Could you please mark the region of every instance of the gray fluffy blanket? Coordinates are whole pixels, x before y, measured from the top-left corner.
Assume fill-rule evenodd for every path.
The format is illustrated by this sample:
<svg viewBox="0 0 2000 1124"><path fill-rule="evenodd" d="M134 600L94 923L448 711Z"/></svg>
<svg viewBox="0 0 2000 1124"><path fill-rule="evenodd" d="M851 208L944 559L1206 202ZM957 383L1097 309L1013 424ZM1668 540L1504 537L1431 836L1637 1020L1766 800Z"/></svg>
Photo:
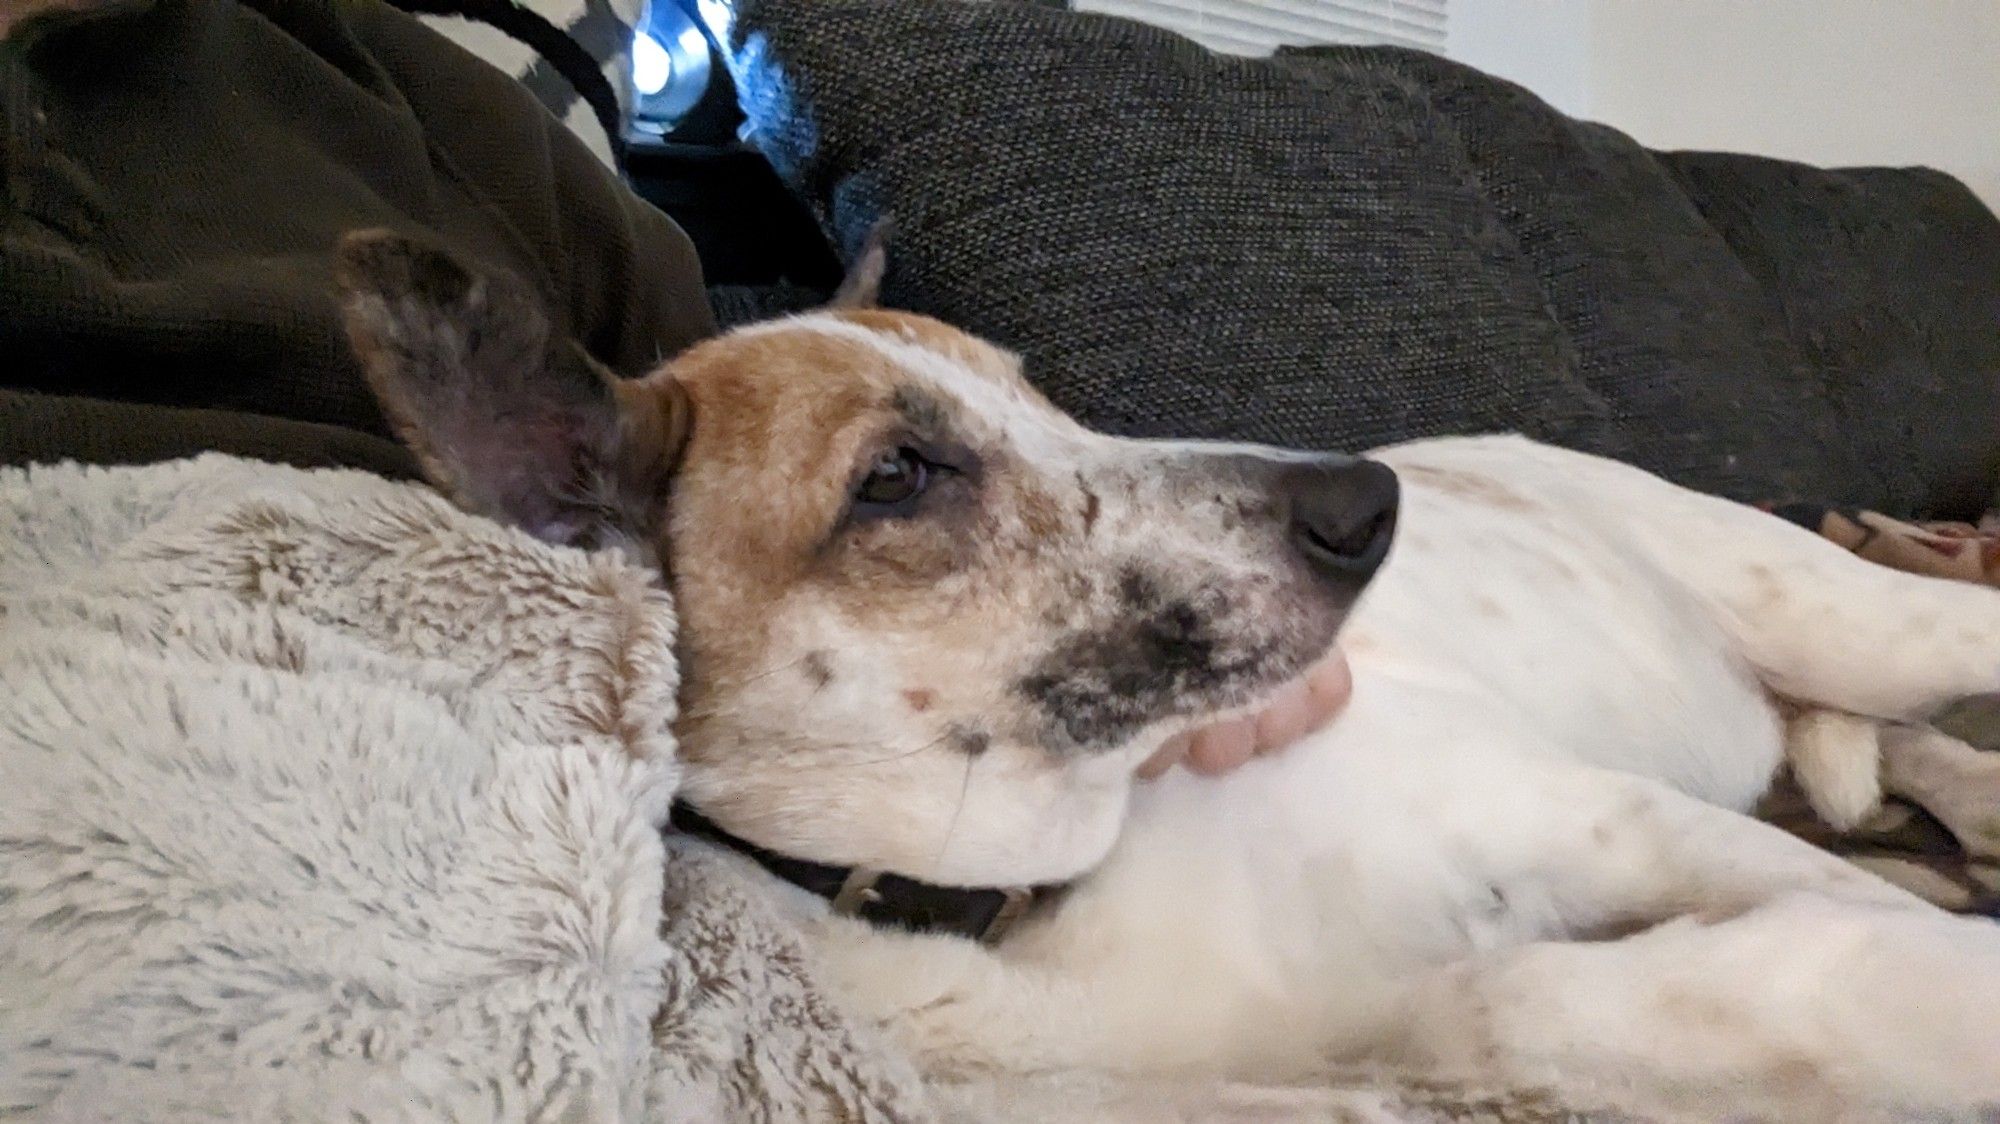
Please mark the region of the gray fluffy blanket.
<svg viewBox="0 0 2000 1124"><path fill-rule="evenodd" d="M0 1116L10 1120L666 1121L1549 1120L1572 1118L1550 1098L1483 1095L1387 1082L1286 1089L1138 1086L1091 1074L998 1075L976 1086L934 1086L818 990L783 897L741 862L660 834L675 786L673 608L649 575L612 557L555 549L456 510L426 490L351 472L308 472L209 456L145 469L0 469Z"/></svg>

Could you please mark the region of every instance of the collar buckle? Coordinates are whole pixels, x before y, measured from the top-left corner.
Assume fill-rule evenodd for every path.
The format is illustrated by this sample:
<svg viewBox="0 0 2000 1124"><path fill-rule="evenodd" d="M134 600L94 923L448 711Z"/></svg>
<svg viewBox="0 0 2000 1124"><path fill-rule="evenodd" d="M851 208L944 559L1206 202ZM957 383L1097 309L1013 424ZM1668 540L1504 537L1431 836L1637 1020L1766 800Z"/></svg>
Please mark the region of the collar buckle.
<svg viewBox="0 0 2000 1124"><path fill-rule="evenodd" d="M831 901L831 908L835 913L850 916L856 915L864 907L881 901L882 895L875 885L882 878L882 871L858 866L849 871Z"/></svg>
<svg viewBox="0 0 2000 1124"><path fill-rule="evenodd" d="M977 938L980 943L988 945L997 944L1026 912L1036 897L1034 889L1022 887L1011 887L1000 891L1003 895L1003 903L992 919Z"/></svg>

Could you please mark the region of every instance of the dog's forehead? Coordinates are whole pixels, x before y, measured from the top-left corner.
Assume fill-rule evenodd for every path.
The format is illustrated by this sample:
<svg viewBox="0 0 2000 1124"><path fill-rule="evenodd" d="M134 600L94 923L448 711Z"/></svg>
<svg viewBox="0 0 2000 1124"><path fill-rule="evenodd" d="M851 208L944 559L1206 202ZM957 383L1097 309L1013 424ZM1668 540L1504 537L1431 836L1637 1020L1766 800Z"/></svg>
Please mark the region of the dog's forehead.
<svg viewBox="0 0 2000 1124"><path fill-rule="evenodd" d="M979 429L1020 442L1042 443L1055 434L1074 435L1078 428L1043 399L1021 376L1017 358L994 345L928 317L884 310L848 310L813 314L742 328L726 339L755 347L746 362L768 364L775 359L789 371L775 390L799 402L837 398L857 405L894 405L907 411L914 402L937 408L959 426Z"/></svg>

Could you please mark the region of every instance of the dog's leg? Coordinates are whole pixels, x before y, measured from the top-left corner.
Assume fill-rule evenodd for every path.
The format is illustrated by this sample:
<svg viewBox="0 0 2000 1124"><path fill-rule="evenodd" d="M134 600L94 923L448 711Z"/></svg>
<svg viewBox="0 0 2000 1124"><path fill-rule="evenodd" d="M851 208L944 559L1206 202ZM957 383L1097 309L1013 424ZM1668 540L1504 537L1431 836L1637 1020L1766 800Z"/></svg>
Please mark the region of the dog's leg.
<svg viewBox="0 0 2000 1124"><path fill-rule="evenodd" d="M1790 893L1805 891L1854 905L1926 911L1934 907L1874 875L1767 824L1634 774L1503 752L1483 754L1475 746L1456 756L1448 776L1432 772L1421 795L1434 839L1470 877L1491 888L1495 913L1549 921L1503 926L1501 930L1527 940L1630 930L1691 913L1721 917L1745 911Z"/></svg>
<svg viewBox="0 0 2000 1124"><path fill-rule="evenodd" d="M1440 1074L1505 1084L1553 1076L1664 1095L1679 1107L1708 1107L1711 1119L1840 1120L1896 1118L1990 1120L2000 1105L2000 925L1933 912L1862 907L1801 893L1713 923L1687 918L1614 942L1529 945L1455 965L1416 984L1386 1047L1387 1061L1435 1067Z"/></svg>
<svg viewBox="0 0 2000 1124"><path fill-rule="evenodd" d="M1890 792L1911 801L1933 814L1972 856L2000 859L2000 753L1985 752L1930 727L1889 727L1882 730L1883 786Z"/></svg>
<svg viewBox="0 0 2000 1124"><path fill-rule="evenodd" d="M1044 963L1033 956L1033 932L1027 957L1011 946L999 953L959 939L888 934L848 918L828 917L815 924L813 944L822 978L862 1017L900 1041L932 1075L956 1077L1096 1068L1195 1073L1269 1065L1274 1072L1302 1072L1327 1061L1424 1061L1423 1050L1370 1057L1370 1041L1402 1041L1401 1023L1342 1031L1336 1045L1310 1015L1297 1026L1278 1025L1287 1007L1259 1008L1232 984L1209 989L1205 973L1224 970L1228 957L1203 958L1204 946L1160 916L1123 928L1071 920L1059 956ZM1549 759L1469 752L1456 759L1453 782L1424 777L1425 806L1444 838L1432 839L1471 885L1490 889L1501 943L1519 949L1518 940L1625 932L1669 922L1667 931L1727 932L1726 919L1750 916L1802 891L1837 915L1943 917L1914 896L1765 824L1702 802L1646 778ZM1442 1035L1454 1025L1444 999L1425 999L1406 1025ZM1185 969L1154 980L1162 954L1140 942L1187 943ZM1762 965L1741 954L1727 968L1754 977L1791 969L1775 950ZM1532 1050L1515 1072L1443 1074L1481 1080L1539 1080ZM1383 979L1366 971L1347 991L1382 998ZM1440 1060L1458 1062L1448 1038L1423 1046ZM1713 925L1674 926L1670 919L1688 915L1717 919ZM1619 1047L1642 1059L1646 1040L1634 1037ZM1328 963L1327 972L1354 971L1353 964ZM1630 969L1643 973L1651 962L1635 956ZM1580 988L1574 1000L1588 1010L1589 990ZM1511 964L1503 951L1490 963Z"/></svg>
<svg viewBox="0 0 2000 1124"><path fill-rule="evenodd" d="M1115 1048L1107 1055L1103 1008L1083 976L1008 963L983 946L959 938L888 933L849 918L825 916L810 928L816 975L841 997L850 1012L902 1046L929 1077L950 1080L976 1079L1000 1073L1016 1076L1103 1065L1122 1056Z"/></svg>
<svg viewBox="0 0 2000 1124"><path fill-rule="evenodd" d="M1791 720L1787 730L1787 753L1795 776L1818 816L1838 830L1851 830L1875 810L1884 792L1905 799L1929 812L1976 858L2000 858L2000 753L1982 751L1931 726L1888 723L1825 710L1812 710Z"/></svg>
<svg viewBox="0 0 2000 1124"><path fill-rule="evenodd" d="M1660 512L1646 535L1674 534L1673 543L1654 541L1654 556L1705 603L1771 689L1794 699L1881 719L1920 719L1957 698L2000 690L2000 589L1902 573L1863 559L1807 531L1753 509L1667 487L1678 502Z"/></svg>
<svg viewBox="0 0 2000 1124"><path fill-rule="evenodd" d="M1943 704L1965 696L2000 691L2000 589L1913 575L1867 561L1794 524L1743 505L1699 494L1616 462L1514 440L1489 440L1446 453L1516 488L1532 484L1537 494L1564 499L1562 517L1602 526L1613 538L1637 546L1663 573L1698 598L1772 689L1786 697L1876 718L1904 720L1925 717Z"/></svg>
<svg viewBox="0 0 2000 1124"><path fill-rule="evenodd" d="M1612 772L1545 765L1532 760L1468 774L1435 817L1450 849L1528 917L1552 914L1564 921L1548 938L1637 932L1619 939L1501 946L1417 982L1401 1015L1382 1027L1383 1061L1437 1065L1445 1075L1508 1082L1558 1076L1652 1089L1754 1095L1780 1120L1835 1119L1801 1098L1877 1098L1927 1107L1963 1107L2000 1094L2000 925L1951 916L1769 825L1693 799L1656 782ZM1531 787L1537 797L1528 816L1516 785Z"/></svg>
<svg viewBox="0 0 2000 1124"><path fill-rule="evenodd" d="M1883 794L1880 737L1883 724L1877 720L1821 708L1813 708L1788 720L1786 730L1786 755L1794 777L1816 815L1829 826L1841 832L1851 832L1880 807Z"/></svg>
<svg viewBox="0 0 2000 1124"><path fill-rule="evenodd" d="M887 933L848 918L824 916L809 931L817 975L861 1019L900 1044L930 1077L961 1080L1002 1073L1015 1076L1086 1070L1200 1078L1293 1075L1324 1072L1325 1035L1307 1006L1265 1002L1257 986L1243 987L1242 964L1214 946L1215 932L1254 941L1255 928L1193 933L1162 916L1135 917L1116 910L1055 917L1052 931L1036 930L1031 919L998 951L960 938ZM1285 987L1295 984L1258 978L1256 983Z"/></svg>
<svg viewBox="0 0 2000 1124"><path fill-rule="evenodd" d="M1552 758L1439 747L1452 760L1433 770L1396 770L1415 777L1411 791L1377 794L1394 806L1420 800L1434 829L1427 838L1474 889L1491 892L1492 930L1504 942L1638 929L1689 913L1722 917L1743 914L1800 889L1862 909L1926 912L1932 908L1875 876L1770 827L1641 777ZM1164 1073L1265 1063L1281 1070L1312 1061L1279 1055L1324 1044L1323 1028L1275 1026L1279 1012L1243 1002L1246 992L1233 986L1205 987L1206 975L1228 969L1229 957L1206 955L1203 932L1177 931L1171 918L1115 919L1067 915L1060 955L1042 963L1033 957L1034 932L1017 935L1031 946L997 953L960 939L885 934L847 918L829 917L817 924L813 942L828 981L866 1017L900 1039L931 1072L961 1075L1143 1064ZM1218 1062L1217 1054L1255 1040L1257 1056ZM1369 869L1396 869L1394 856L1361 858ZM1355 979L1350 991L1381 986L1381 979ZM1153 977L1178 956L1168 985ZM1370 839L1366 846L1401 847L1406 841ZM1353 966L1329 962L1327 972L1353 971ZM1366 1047L1343 1032L1343 1046ZM1423 894L1419 911L1439 904Z"/></svg>

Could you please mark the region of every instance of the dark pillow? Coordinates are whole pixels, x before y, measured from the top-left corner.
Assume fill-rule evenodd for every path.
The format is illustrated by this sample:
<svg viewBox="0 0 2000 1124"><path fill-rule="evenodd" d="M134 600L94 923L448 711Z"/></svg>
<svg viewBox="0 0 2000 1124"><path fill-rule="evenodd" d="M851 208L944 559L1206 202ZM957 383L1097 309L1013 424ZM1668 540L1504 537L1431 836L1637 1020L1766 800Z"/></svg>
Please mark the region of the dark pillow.
<svg viewBox="0 0 2000 1124"><path fill-rule="evenodd" d="M1786 334L1787 306L1765 290L1655 157L1616 131L1567 119L1518 88L1420 52L1337 47L1255 61L1216 55L1164 31L1114 19L1011 4L916 0L740 0L733 63L752 138L847 246L884 210L897 221L885 299L952 321L1023 351L1031 374L1058 404L1111 431L1352 449L1423 436L1508 429L1627 460L1694 486L1747 499L1834 498L1899 512L1959 510L1982 501L1993 463L2000 348L1982 344L1983 370L1904 364L1913 409L1947 410L1960 438L1885 465L1863 456L1856 426L1906 434L1910 418L1845 417L1818 369ZM1905 259L1878 286L1923 286L1927 279ZM1994 328L1976 320L1932 326L1962 340Z"/></svg>

